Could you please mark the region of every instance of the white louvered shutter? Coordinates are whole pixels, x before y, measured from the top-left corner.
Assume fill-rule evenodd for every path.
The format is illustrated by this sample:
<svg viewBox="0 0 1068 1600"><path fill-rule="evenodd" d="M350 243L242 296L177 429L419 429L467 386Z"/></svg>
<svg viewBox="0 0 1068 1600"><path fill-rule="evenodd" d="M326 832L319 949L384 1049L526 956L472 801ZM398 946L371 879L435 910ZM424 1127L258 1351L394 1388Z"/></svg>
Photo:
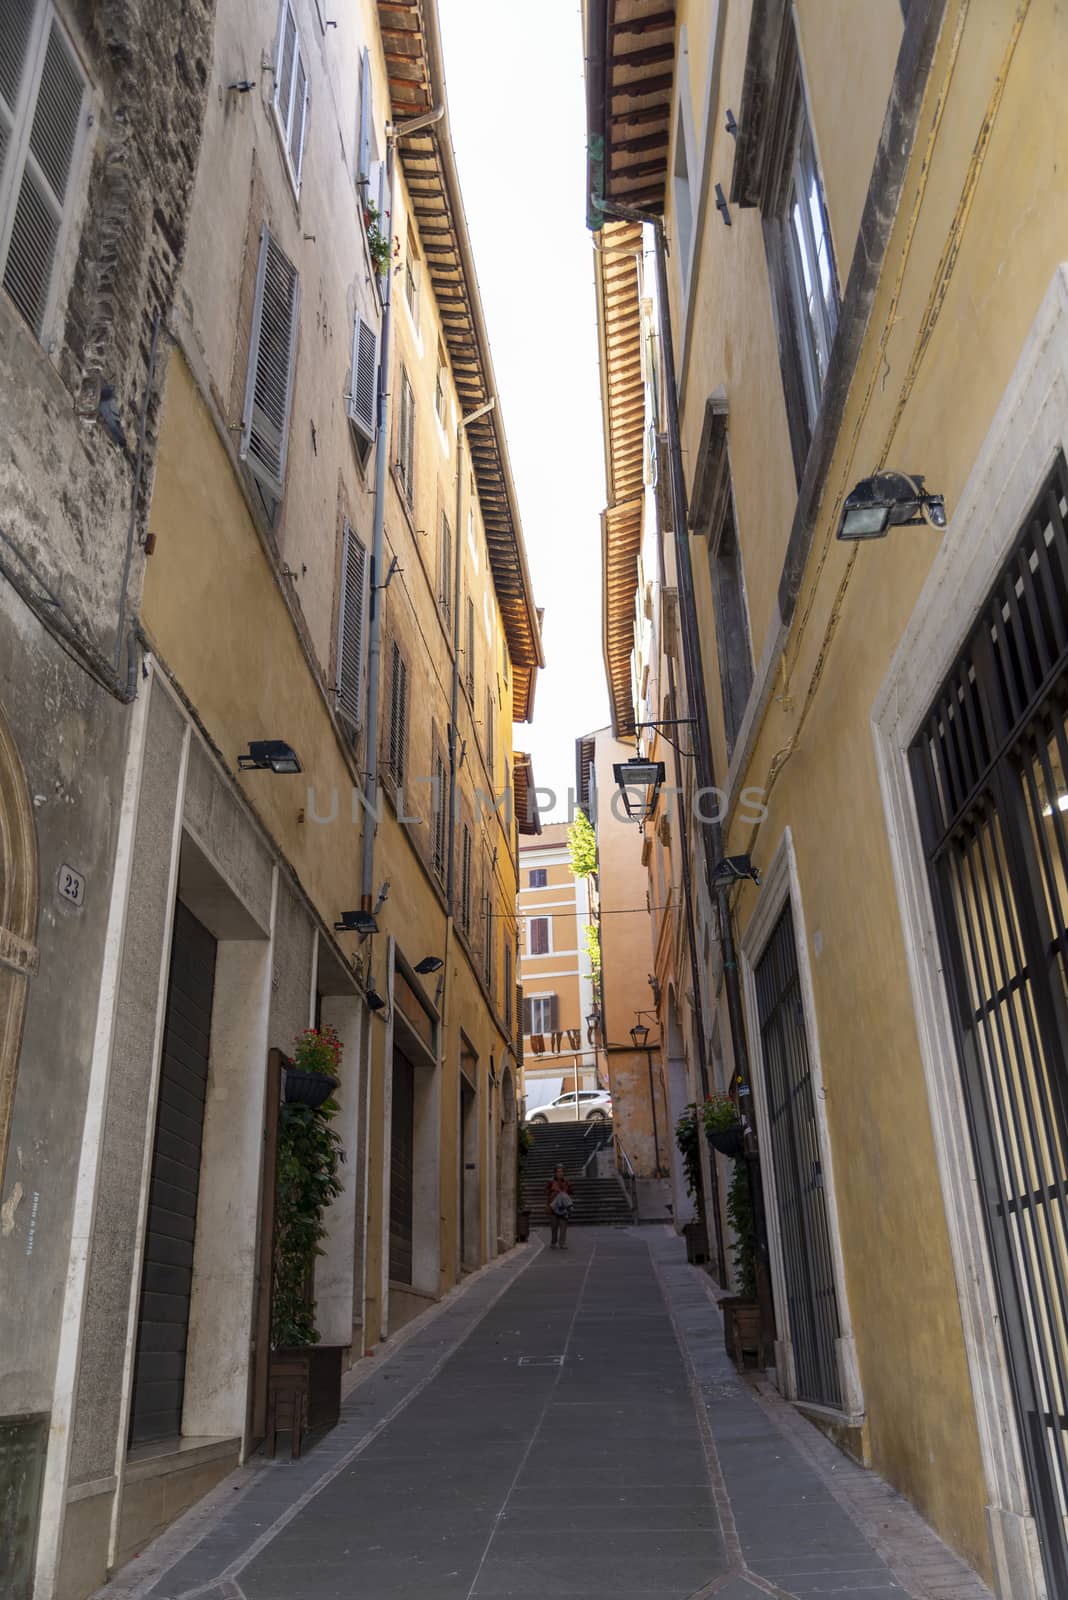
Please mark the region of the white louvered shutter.
<svg viewBox="0 0 1068 1600"><path fill-rule="evenodd" d="M262 232L250 342L249 366L239 455L277 500L282 497L294 371L299 305L299 278L293 266L264 226Z"/></svg>
<svg viewBox="0 0 1068 1600"><path fill-rule="evenodd" d="M5 0L0 38L0 192L14 208L4 254L3 285L36 334L42 337L48 312L74 156L77 147L86 96L86 81L62 28L54 16L49 22L42 58L32 47L34 7L25 0ZM0 238L5 233L0 217Z"/></svg>
<svg viewBox="0 0 1068 1600"><path fill-rule="evenodd" d="M273 103L294 184L299 191L300 185L308 101L307 72L303 61L295 17L290 0L283 0L276 53Z"/></svg>
<svg viewBox="0 0 1068 1600"><path fill-rule="evenodd" d="M357 178L360 183L369 186L371 166L371 156L373 121L373 89L369 51L366 47L362 53L361 64L359 136L357 171ZM364 198L375 198L369 195Z"/></svg>
<svg viewBox="0 0 1068 1600"><path fill-rule="evenodd" d="M337 648L337 673L336 690L338 709L355 730L361 725L365 621L367 597L367 553L365 547L346 522L342 561L342 590L339 611L339 634Z"/></svg>
<svg viewBox="0 0 1068 1600"><path fill-rule="evenodd" d="M354 326L349 404L349 419L362 437L370 443L374 441L376 432L378 349L378 335L375 329L357 313Z"/></svg>

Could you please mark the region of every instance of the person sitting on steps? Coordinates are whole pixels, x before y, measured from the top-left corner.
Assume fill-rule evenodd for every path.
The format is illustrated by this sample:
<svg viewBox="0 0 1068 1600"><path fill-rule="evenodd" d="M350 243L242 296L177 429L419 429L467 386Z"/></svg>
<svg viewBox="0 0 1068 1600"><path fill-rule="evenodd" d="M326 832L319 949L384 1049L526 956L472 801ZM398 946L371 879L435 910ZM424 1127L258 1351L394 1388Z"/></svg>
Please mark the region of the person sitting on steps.
<svg viewBox="0 0 1068 1600"><path fill-rule="evenodd" d="M567 1249L566 1239L569 1215L573 1202L572 1187L565 1175L564 1165L558 1163L555 1168L554 1176L548 1183L546 1192L547 1206L551 1224L551 1248Z"/></svg>

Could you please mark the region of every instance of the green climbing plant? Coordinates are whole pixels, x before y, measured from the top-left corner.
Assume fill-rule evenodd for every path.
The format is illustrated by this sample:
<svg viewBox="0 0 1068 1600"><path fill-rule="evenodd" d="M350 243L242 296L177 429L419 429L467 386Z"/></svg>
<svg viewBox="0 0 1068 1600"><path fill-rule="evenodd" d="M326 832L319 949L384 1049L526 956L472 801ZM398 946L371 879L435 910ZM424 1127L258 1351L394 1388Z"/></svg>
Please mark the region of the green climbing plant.
<svg viewBox="0 0 1068 1600"><path fill-rule="evenodd" d="M569 829L567 838L571 870L576 877L585 878L597 871L597 844L595 831L584 812L578 811Z"/></svg>
<svg viewBox="0 0 1068 1600"><path fill-rule="evenodd" d="M738 1291L745 1298L754 1299L757 1293L756 1274L756 1240L748 1170L744 1157L734 1160L734 1168L727 1194L726 1208L728 1219L735 1236L731 1252L738 1283Z"/></svg>
<svg viewBox="0 0 1068 1600"><path fill-rule="evenodd" d="M675 1131L676 1143L682 1157L685 1180L688 1194L695 1200L699 1214L703 1216L703 1204L704 1200L701 1182L700 1145L702 1124L696 1104L691 1103L678 1120Z"/></svg>
<svg viewBox="0 0 1068 1600"><path fill-rule="evenodd" d="M331 1099L316 1109L298 1103L281 1107L278 1134L271 1337L273 1348L318 1344L320 1336L315 1325L315 1302L311 1292L315 1259L323 1253L319 1245L326 1232L322 1216L330 1202L340 1194L342 1186L338 1173L344 1157L341 1139L330 1123L339 1106Z"/></svg>

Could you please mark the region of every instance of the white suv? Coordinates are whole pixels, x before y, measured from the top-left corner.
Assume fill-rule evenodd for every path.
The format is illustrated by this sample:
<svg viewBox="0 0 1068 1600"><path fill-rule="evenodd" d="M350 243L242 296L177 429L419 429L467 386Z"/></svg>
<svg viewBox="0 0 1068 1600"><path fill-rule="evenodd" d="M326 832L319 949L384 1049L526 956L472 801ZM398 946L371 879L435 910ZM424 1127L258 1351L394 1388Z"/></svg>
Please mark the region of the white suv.
<svg viewBox="0 0 1068 1600"><path fill-rule="evenodd" d="M586 1120L591 1121L604 1121L612 1118L612 1100L608 1091L600 1089L589 1091L570 1092L560 1096L548 1104L535 1109L528 1114L527 1121L532 1124Z"/></svg>

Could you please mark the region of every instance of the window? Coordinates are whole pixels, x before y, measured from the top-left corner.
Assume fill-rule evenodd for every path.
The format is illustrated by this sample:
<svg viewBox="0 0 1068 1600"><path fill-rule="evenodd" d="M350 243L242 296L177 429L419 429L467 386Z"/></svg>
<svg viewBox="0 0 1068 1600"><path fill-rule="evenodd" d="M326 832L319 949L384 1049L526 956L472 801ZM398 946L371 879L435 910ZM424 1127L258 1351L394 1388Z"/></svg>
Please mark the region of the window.
<svg viewBox="0 0 1068 1600"><path fill-rule="evenodd" d="M365 47L362 53L359 99L357 162L357 180L364 192L361 197L364 203L374 197L370 195L373 136L373 86L369 50Z"/></svg>
<svg viewBox="0 0 1068 1600"><path fill-rule="evenodd" d="M418 297L419 264L418 249L413 229L410 222L407 229L404 269L405 267L405 298L414 323L417 329L419 316Z"/></svg>
<svg viewBox="0 0 1068 1600"><path fill-rule="evenodd" d="M390 704L388 760L389 775L395 785L400 786L405 782L406 768L408 721L408 669L398 646L394 641L391 653Z"/></svg>
<svg viewBox="0 0 1068 1600"><path fill-rule="evenodd" d="M821 399L839 312L839 296L832 241L806 102L792 7L753 7L730 193L732 203L761 209L795 474L800 481Z"/></svg>
<svg viewBox="0 0 1068 1600"><path fill-rule="evenodd" d="M448 783L444 759L440 753L435 753L433 797L434 813L434 869L439 878L444 879L446 866L446 841L448 806Z"/></svg>
<svg viewBox="0 0 1068 1600"><path fill-rule="evenodd" d="M473 702L475 690L475 617L474 602L469 593L466 598L466 637L465 660L465 682L468 695Z"/></svg>
<svg viewBox="0 0 1068 1600"><path fill-rule="evenodd" d="M524 1002L524 1033L528 1035L537 1034L550 1034L558 1030L558 998L555 993L527 998Z"/></svg>
<svg viewBox="0 0 1068 1600"><path fill-rule="evenodd" d="M753 664L740 551L737 539L731 494L728 486L718 530L709 531L709 561L714 605L722 698L728 758L731 754L744 717L753 680Z"/></svg>
<svg viewBox="0 0 1068 1600"><path fill-rule="evenodd" d="M282 1L274 68L273 108L285 155L287 169L295 191L299 192L300 186L309 94L306 71L291 0Z"/></svg>
<svg viewBox="0 0 1068 1600"><path fill-rule="evenodd" d="M0 32L0 262L4 288L38 338L43 338L49 318L64 226L70 211L70 180L85 118L87 84L66 34L49 4L20 0L16 5L4 4Z"/></svg>
<svg viewBox="0 0 1068 1600"><path fill-rule="evenodd" d="M378 349L378 335L376 330L357 313L355 317L348 412L351 424L361 446L361 459L365 461L376 432Z"/></svg>
<svg viewBox="0 0 1068 1600"><path fill-rule="evenodd" d="M413 389L406 371L402 366L398 442L396 467L409 507L414 502L414 460L415 406Z"/></svg>
<svg viewBox="0 0 1068 1600"><path fill-rule="evenodd" d="M495 714L495 701L492 687L487 683L486 690L485 751L485 756L487 771L492 784L495 774L495 749L496 737Z"/></svg>
<svg viewBox="0 0 1068 1600"><path fill-rule="evenodd" d="M446 357L443 345L439 341L438 348L435 384L435 410L439 421L444 428L446 423L447 409L447 382L448 370Z"/></svg>
<svg viewBox="0 0 1068 1600"><path fill-rule="evenodd" d="M483 969L486 986L492 991L493 986L495 930L493 915L493 903L491 894L487 892L483 899L484 921ZM488 872L485 880L488 884L490 880Z"/></svg>
<svg viewBox="0 0 1068 1600"><path fill-rule="evenodd" d="M544 955L550 953L550 920L548 916L529 918L528 926L529 954L533 956Z"/></svg>
<svg viewBox="0 0 1068 1600"><path fill-rule="evenodd" d="M446 514L442 511L440 522L439 604L446 621L450 620L452 613L452 590L454 577L453 564L453 545L451 528Z"/></svg>
<svg viewBox="0 0 1068 1600"><path fill-rule="evenodd" d="M529 870L528 883L530 888L542 888L547 886L547 869L543 868Z"/></svg>
<svg viewBox="0 0 1068 1600"><path fill-rule="evenodd" d="M470 829L465 822L462 832L461 867L460 920L462 932L469 936L471 927L471 851L472 841Z"/></svg>
<svg viewBox="0 0 1068 1600"><path fill-rule="evenodd" d="M262 230L250 340L249 362L239 455L272 498L268 508L273 514L274 502L282 498L289 427L299 312L299 276L264 224Z"/></svg>
<svg viewBox="0 0 1068 1600"><path fill-rule="evenodd" d="M367 551L346 521L344 532L336 666L336 693L338 708L345 720L355 729L361 724L361 706L365 620L367 601Z"/></svg>

